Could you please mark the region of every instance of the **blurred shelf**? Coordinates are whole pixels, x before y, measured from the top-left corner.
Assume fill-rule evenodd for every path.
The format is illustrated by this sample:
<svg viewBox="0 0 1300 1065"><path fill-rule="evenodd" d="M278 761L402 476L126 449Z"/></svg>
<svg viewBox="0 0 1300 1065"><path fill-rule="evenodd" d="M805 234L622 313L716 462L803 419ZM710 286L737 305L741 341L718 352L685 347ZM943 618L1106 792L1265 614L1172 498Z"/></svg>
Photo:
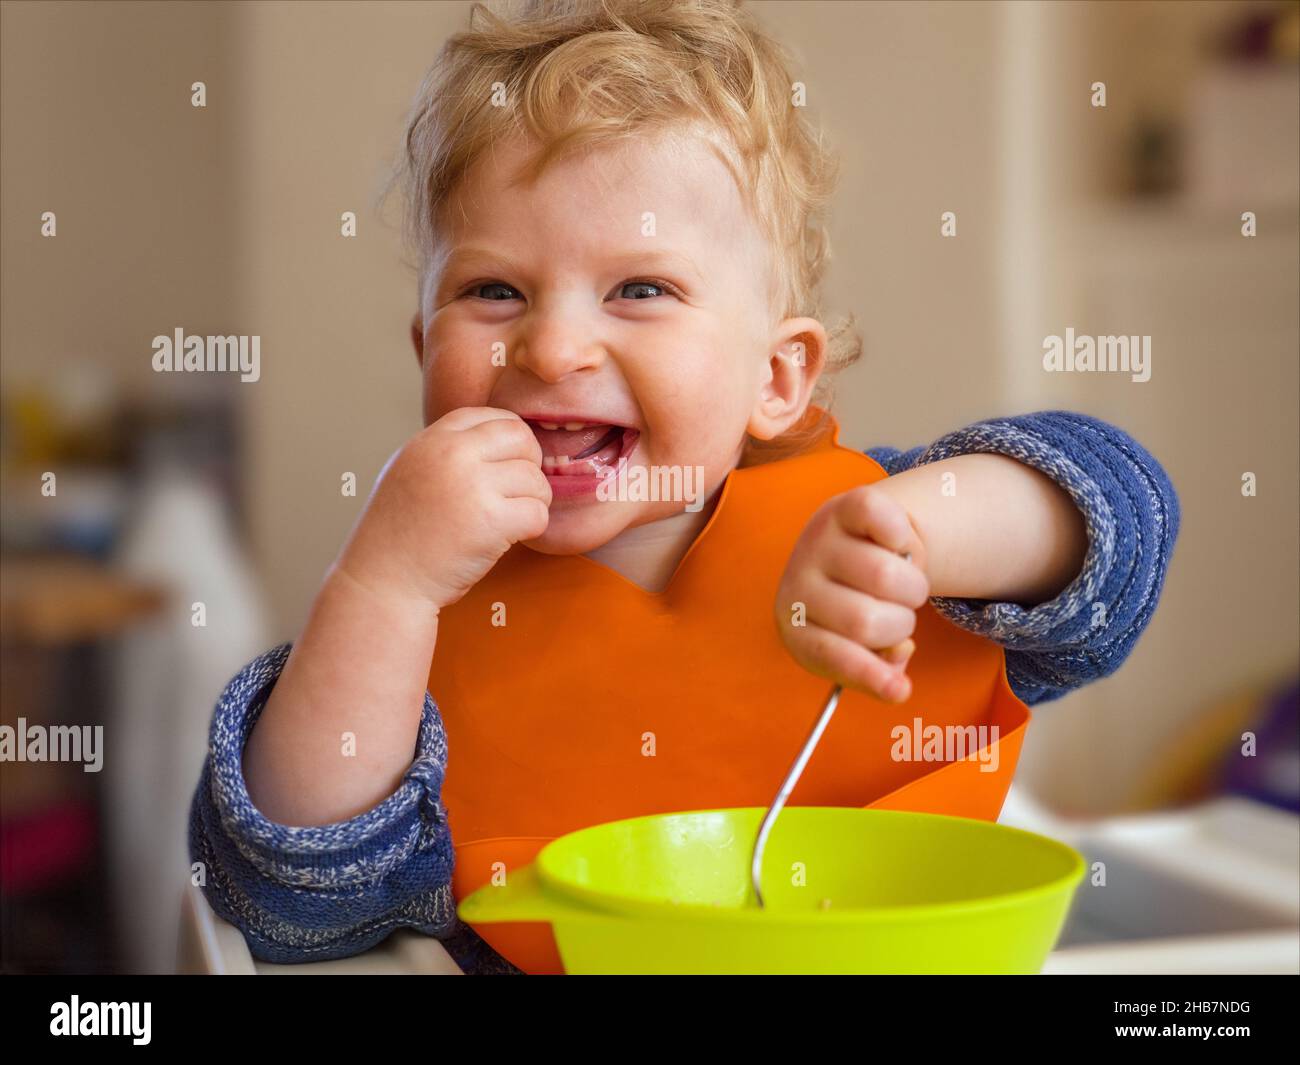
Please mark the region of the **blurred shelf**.
<svg viewBox="0 0 1300 1065"><path fill-rule="evenodd" d="M73 556L20 556L0 559L0 638L7 642L56 646L114 636L132 623L159 612L167 599L163 589L121 576L102 565Z"/></svg>
<svg viewBox="0 0 1300 1065"><path fill-rule="evenodd" d="M1241 211L1211 210L1182 198L1118 201L1085 206L1074 212L1066 226L1066 249L1085 263L1124 273L1155 269L1179 269L1204 263L1225 271L1243 259L1253 259L1276 269L1300 259L1300 203L1257 205L1244 204ZM1240 214L1245 210L1256 211L1257 236L1242 236Z"/></svg>

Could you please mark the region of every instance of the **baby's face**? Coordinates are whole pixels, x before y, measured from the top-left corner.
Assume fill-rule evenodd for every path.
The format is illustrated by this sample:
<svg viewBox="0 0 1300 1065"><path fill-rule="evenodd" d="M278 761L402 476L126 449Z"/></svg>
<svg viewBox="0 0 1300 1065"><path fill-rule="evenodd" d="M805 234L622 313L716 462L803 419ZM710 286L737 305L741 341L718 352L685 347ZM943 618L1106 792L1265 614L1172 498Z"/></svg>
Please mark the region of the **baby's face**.
<svg viewBox="0 0 1300 1065"><path fill-rule="evenodd" d="M727 169L699 139L671 137L610 147L557 162L532 186L508 187L526 153L523 142L501 145L481 158L461 186L461 203L452 207L438 241L439 256L424 280L420 332L425 424L461 406L504 407L527 419L540 441L553 494L548 531L528 546L551 554L593 550L631 527L682 513L689 500L601 499L598 481L621 461L657 474L662 467L702 468L704 498L710 497L739 460L746 430L765 437L777 435L803 411L787 412L773 393L773 356L797 364L789 324L776 321L770 304L768 250ZM778 366L776 391L796 373ZM581 430L545 426L585 422Z"/></svg>

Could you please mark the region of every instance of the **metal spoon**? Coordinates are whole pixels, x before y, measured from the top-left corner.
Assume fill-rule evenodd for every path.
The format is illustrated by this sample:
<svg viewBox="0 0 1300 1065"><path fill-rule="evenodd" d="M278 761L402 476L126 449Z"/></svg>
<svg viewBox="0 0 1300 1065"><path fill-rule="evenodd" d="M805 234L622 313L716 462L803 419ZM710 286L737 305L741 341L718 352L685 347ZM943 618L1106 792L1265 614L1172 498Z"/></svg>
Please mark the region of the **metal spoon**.
<svg viewBox="0 0 1300 1065"><path fill-rule="evenodd" d="M767 838L776 819L796 785L837 707L842 691L842 685L836 684L826 702L823 709L781 785L779 792L767 811L758 831L751 859L751 880L759 908L764 908L764 903L760 885L763 854ZM901 555L906 560L911 561L911 552Z"/></svg>

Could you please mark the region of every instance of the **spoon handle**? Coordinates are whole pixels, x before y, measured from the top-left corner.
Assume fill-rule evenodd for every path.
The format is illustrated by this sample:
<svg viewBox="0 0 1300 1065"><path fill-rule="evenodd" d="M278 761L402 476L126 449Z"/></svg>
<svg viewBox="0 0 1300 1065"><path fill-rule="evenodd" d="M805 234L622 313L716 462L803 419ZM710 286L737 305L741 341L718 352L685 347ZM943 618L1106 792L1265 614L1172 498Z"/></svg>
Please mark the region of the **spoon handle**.
<svg viewBox="0 0 1300 1065"><path fill-rule="evenodd" d="M760 887L762 860L767 838L775 821L801 776L806 765L816 748L837 707L842 691L842 685L836 684L830 694L817 720L814 724L802 748L784 778L779 792L763 818L754 845L751 862L751 880L758 906L763 909L764 903ZM911 551L901 554L906 561L911 561ZM912 641L906 640L894 647L901 648Z"/></svg>
<svg viewBox="0 0 1300 1065"><path fill-rule="evenodd" d="M804 744L782 783L780 790L761 823L752 857L751 877L759 908L764 906L760 885L762 857L767 837L775 820L798 781L822 734L832 718L840 698L843 686L836 684Z"/></svg>

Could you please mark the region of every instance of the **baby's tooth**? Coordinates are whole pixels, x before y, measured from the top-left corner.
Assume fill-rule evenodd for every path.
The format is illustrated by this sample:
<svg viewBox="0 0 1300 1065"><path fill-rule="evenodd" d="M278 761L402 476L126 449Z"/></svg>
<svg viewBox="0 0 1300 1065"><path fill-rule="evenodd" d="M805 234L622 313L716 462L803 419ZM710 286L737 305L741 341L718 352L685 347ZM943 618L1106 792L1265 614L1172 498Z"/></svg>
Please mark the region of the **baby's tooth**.
<svg viewBox="0 0 1300 1065"><path fill-rule="evenodd" d="M568 465L571 461L569 456L565 455L555 456L555 464L561 466Z"/></svg>
<svg viewBox="0 0 1300 1065"><path fill-rule="evenodd" d="M567 422L564 427L567 431L575 431L584 427L585 423L579 422Z"/></svg>
<svg viewBox="0 0 1300 1065"><path fill-rule="evenodd" d="M540 422L538 423L543 429L550 430L556 430L561 427L556 423Z"/></svg>
<svg viewBox="0 0 1300 1065"><path fill-rule="evenodd" d="M550 456L544 455L542 459L542 465L543 469L553 469L558 464L555 456Z"/></svg>

